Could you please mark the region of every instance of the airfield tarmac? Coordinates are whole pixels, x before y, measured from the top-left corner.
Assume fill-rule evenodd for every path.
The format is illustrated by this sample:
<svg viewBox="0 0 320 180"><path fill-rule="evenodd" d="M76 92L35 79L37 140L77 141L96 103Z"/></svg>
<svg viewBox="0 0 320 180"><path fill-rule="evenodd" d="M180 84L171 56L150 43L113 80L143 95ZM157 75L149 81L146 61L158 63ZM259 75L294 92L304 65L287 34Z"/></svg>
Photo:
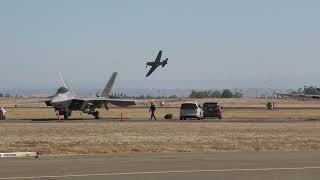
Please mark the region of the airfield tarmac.
<svg viewBox="0 0 320 180"><path fill-rule="evenodd" d="M257 153L253 152L248 153L244 152L212 153L141 153L81 156L42 156L38 159L33 159L29 158L23 159L2 159L0 162L0 180L11 179L93 179L115 179L119 180L130 179L152 179L156 180L165 179L189 180L198 179L223 179L252 180L259 179L263 180L278 179L285 180L320 179L320 151L314 151L312 152L261 152Z"/></svg>
<svg viewBox="0 0 320 180"><path fill-rule="evenodd" d="M214 119L181 121L177 119L178 109L158 109L159 121L149 121L147 109L112 109L108 111L101 110L103 119L95 120L90 116L75 113L71 120L57 122L51 109L45 108L14 108L9 110L10 120L0 121L0 152L25 151L37 151L41 153L40 159L0 159L0 179L160 179L279 179L320 179L320 142L320 110L307 108L285 109L270 111L263 109L225 109L225 116L222 120ZM163 115L168 112L173 112L175 118L172 120L164 120ZM121 111L125 113L125 117L123 121L118 118Z"/></svg>

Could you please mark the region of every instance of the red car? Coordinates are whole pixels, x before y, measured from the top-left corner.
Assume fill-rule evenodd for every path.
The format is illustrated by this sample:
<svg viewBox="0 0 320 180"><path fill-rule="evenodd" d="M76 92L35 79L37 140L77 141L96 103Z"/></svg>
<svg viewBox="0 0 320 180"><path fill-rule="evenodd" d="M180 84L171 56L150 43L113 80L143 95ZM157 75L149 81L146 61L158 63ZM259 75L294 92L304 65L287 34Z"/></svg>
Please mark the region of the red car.
<svg viewBox="0 0 320 180"><path fill-rule="evenodd" d="M222 107L216 102L207 102L203 104L203 114L204 118L209 117L215 117L221 119L222 119L222 111L223 107Z"/></svg>

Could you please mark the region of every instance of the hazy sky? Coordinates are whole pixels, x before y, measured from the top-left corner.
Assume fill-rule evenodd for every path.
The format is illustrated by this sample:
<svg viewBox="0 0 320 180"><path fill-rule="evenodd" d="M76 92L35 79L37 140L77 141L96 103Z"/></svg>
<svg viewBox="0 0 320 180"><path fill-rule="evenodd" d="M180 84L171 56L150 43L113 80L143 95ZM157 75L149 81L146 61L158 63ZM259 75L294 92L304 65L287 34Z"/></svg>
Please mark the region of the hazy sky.
<svg viewBox="0 0 320 180"><path fill-rule="evenodd" d="M113 71L119 71L120 75L117 85L120 88L219 88L232 88L261 87L283 88L302 87L306 85L320 85L319 71L320 59L320 1L297 0L225 0L221 1L207 0L164 0L160 1L146 0L84 0L0 0L0 63L1 88L43 88L60 86L58 74L59 70L74 88L85 87L102 87ZM145 64L148 60L154 60L159 48L164 51L163 55L169 58L169 63L165 68L156 70L149 79L144 78L146 73Z"/></svg>

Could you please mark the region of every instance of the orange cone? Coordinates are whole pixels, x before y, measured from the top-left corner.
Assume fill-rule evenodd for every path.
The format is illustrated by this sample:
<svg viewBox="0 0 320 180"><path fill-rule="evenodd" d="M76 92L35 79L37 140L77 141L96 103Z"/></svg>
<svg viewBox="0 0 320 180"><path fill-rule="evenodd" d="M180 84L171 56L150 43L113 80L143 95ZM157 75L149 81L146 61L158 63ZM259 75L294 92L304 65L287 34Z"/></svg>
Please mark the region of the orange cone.
<svg viewBox="0 0 320 180"><path fill-rule="evenodd" d="M58 111L56 114L57 120L59 122L61 122L60 116Z"/></svg>

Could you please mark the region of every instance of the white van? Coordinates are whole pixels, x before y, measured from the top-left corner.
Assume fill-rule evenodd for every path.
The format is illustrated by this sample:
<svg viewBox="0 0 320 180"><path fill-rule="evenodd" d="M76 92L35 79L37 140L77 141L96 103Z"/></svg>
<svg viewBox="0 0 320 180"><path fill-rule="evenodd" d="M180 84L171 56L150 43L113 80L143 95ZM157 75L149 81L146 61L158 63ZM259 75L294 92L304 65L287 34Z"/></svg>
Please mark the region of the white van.
<svg viewBox="0 0 320 180"><path fill-rule="evenodd" d="M197 103L196 103L190 102L192 103L184 103L181 105L180 112L180 120L186 120L188 118L197 118L199 120L203 119L203 111L201 106Z"/></svg>

